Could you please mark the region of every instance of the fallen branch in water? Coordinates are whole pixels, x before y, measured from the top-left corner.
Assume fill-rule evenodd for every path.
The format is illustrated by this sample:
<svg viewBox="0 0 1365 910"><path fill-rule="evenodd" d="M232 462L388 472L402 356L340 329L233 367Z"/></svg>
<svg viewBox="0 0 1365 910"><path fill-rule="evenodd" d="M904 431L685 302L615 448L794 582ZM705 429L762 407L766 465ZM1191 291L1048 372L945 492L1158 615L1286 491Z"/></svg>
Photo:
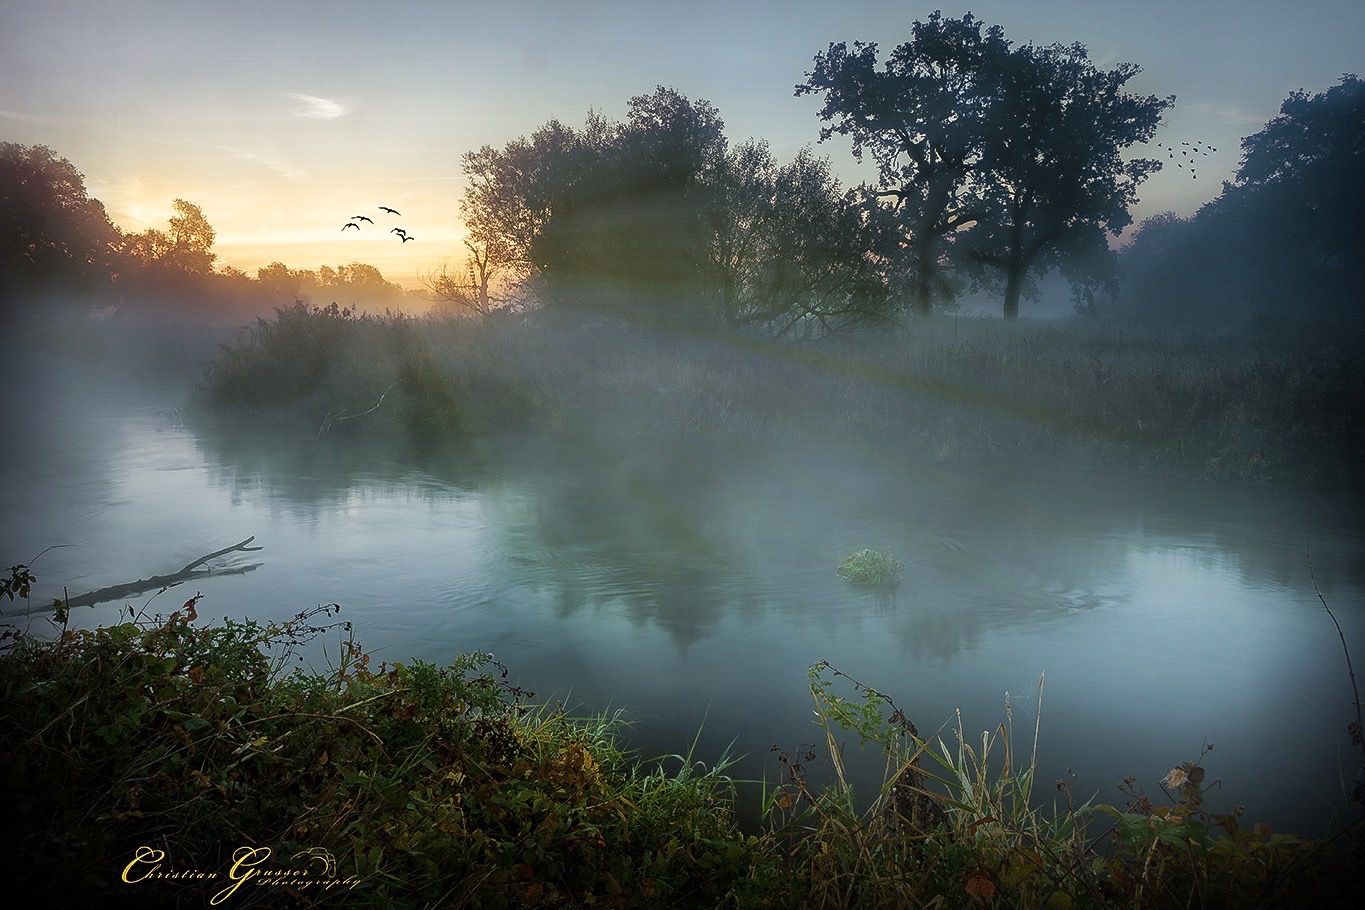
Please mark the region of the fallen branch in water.
<svg viewBox="0 0 1365 910"><path fill-rule="evenodd" d="M162 589L214 573L214 569L210 567L202 571L194 571L200 566L213 559L235 551L249 552L264 549L259 546L246 546L254 540L254 535L236 544L199 557L176 572L165 575L158 575L128 583L103 588L65 600L63 605L68 608L93 605L137 595L155 589ZM249 565L216 570L218 574L241 574L259 567L258 563Z"/></svg>
<svg viewBox="0 0 1365 910"><path fill-rule="evenodd" d="M333 424L338 421L343 420L352 419L364 416L376 410L381 406L387 395L392 388L392 383L384 392L373 406L366 410L355 414L346 414L338 416L334 415L329 415L320 427L317 436L320 438L330 431Z"/></svg>

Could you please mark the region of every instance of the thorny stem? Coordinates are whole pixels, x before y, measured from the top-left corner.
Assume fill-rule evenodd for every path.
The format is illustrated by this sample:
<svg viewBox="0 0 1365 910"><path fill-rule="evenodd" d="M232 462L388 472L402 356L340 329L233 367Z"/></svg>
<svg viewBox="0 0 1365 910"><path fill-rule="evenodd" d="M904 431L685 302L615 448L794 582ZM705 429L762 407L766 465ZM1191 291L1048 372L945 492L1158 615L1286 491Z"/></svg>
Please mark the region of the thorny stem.
<svg viewBox="0 0 1365 910"><path fill-rule="evenodd" d="M1316 579L1311 558L1311 550L1306 537L1306 556L1311 580L1314 590L1335 626L1343 647L1353 691L1356 720L1352 733L1353 743L1359 745L1365 757L1365 728L1362 724L1362 707L1356 678L1344 633L1338 621L1319 588ZM1361 796L1361 776L1358 774L1352 796L1359 800ZM1365 765L1361 772L1365 775Z"/></svg>

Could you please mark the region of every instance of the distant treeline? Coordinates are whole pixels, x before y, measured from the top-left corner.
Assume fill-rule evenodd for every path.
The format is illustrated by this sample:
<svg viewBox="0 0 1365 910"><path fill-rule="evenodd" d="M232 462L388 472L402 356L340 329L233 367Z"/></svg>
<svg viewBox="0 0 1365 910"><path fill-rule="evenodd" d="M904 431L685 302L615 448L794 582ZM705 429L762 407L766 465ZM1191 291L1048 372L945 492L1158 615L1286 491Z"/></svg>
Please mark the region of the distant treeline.
<svg viewBox="0 0 1365 910"><path fill-rule="evenodd" d="M1156 141L1161 116L1175 101L1123 92L1138 66L1097 69L1081 45L1011 46L999 28L934 14L880 62L875 44L830 44L795 92L822 97L820 139L846 136L859 160L868 155L879 169L876 183L843 189L824 160L806 151L782 165L761 140L730 144L716 108L666 88L631 99L624 123L591 114L578 130L552 120L531 135L464 155L467 190L462 208L488 309L489 274L513 280L545 308L618 312L655 321L683 321L779 336L826 335L853 326L952 310L964 292L1000 292L1005 317L1019 315L1021 299L1037 298L1040 278L1054 272L1071 285L1076 312L1158 324L1282 328L1286 322L1358 326L1365 163L1360 156L1365 91L1353 74L1322 94L1293 93L1263 130L1242 142L1243 159L1235 178L1196 217L1182 221L1167 213L1143 223L1130 247L1116 254L1109 239L1128 226L1141 183L1170 164L1193 167L1180 153L1195 147L1181 136L1147 147L1157 158L1129 157L1132 148Z"/></svg>
<svg viewBox="0 0 1365 910"><path fill-rule="evenodd" d="M290 269L278 261L258 270L254 278L234 266L216 265L215 232L199 205L176 198L167 228L125 233L110 220L102 202L88 195L81 172L47 147L0 143L0 304L6 311L49 307L61 303L125 313L177 312L207 321L241 321L297 300L341 300L343 305L401 309L407 304L429 305L383 277L377 268L360 262L311 270Z"/></svg>
<svg viewBox="0 0 1365 910"><path fill-rule="evenodd" d="M1000 293L1006 318L1039 293L1039 277L1058 273L1071 286L1076 310L1162 325L1359 327L1365 179L1361 126L1365 121L1365 86L1352 74L1320 94L1295 91L1263 130L1243 140L1239 172L1193 218L1162 214L1144 222L1120 255L1109 241L1130 224L1140 185L1191 145L1179 137L1158 145L1155 159L1128 154L1157 138L1161 117L1176 101L1123 91L1140 69L1131 62L1100 70L1082 45L1012 45L998 26L933 14L881 61L875 44L830 44L794 91L821 97L819 139L843 136L878 166L876 182L843 188L826 160L806 150L782 164L761 139L731 143L716 108L666 87L632 98L622 123L591 113L580 129L551 120L531 135L464 154L465 266L430 278L426 296L450 309L487 319L500 309L527 307L597 313L783 338L811 338L953 309L966 291ZM275 262L252 277L229 267L214 270L213 230L197 205L178 199L168 229L126 234L113 225L74 167L45 147L0 146L0 294L15 300L42 291L76 294L113 303L195 299L207 308L259 312L300 299L344 306L400 304L404 293L363 263L303 272Z"/></svg>
<svg viewBox="0 0 1365 910"><path fill-rule="evenodd" d="M1236 178L1192 217L1182 219L1169 212L1145 220L1123 254L1123 313L1152 322L1175 324L1257 326L1274 331L1294 325L1359 331L1365 316L1365 91L1365 82L1348 74L1338 84L1319 94L1293 93L1263 130L1241 141L1243 159Z"/></svg>

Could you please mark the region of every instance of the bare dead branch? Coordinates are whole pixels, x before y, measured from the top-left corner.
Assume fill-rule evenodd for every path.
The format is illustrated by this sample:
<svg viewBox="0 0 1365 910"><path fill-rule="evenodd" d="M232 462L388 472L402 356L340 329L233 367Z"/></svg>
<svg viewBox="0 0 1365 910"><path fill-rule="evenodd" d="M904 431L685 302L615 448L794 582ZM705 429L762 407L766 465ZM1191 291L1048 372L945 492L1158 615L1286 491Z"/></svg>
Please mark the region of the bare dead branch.
<svg viewBox="0 0 1365 910"><path fill-rule="evenodd" d="M336 414L328 416L318 430L317 436L320 438L330 431L333 424L338 421L362 417L373 412L379 408L392 388L392 383L384 392L373 406L364 411L353 414Z"/></svg>
<svg viewBox="0 0 1365 910"><path fill-rule="evenodd" d="M212 574L241 574L257 568L259 564L216 569L209 567L200 572L195 570L209 561L232 552L250 552L264 549L259 546L248 546L254 539L254 535L238 543L199 557L176 572L164 575L158 575L128 583L102 588L64 601L66 607L88 606L138 595L154 589L164 589L192 579L202 578ZM32 612L36 609L51 609L30 607L27 612Z"/></svg>

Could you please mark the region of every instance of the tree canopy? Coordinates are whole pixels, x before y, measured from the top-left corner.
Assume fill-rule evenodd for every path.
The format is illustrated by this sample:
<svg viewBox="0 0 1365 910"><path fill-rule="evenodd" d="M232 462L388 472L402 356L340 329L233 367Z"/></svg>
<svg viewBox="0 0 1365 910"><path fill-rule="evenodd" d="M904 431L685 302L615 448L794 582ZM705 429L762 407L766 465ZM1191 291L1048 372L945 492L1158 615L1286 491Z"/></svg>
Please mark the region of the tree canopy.
<svg viewBox="0 0 1365 910"><path fill-rule="evenodd" d="M117 273L116 254L120 235L99 200L89 197L82 174L66 158L60 158L46 146L26 146L0 142L0 297L16 297L33 292L69 292L90 293L108 289Z"/></svg>
<svg viewBox="0 0 1365 910"><path fill-rule="evenodd" d="M1337 85L1312 96L1301 90L1290 95L1264 129L1242 141L1243 159L1234 184L1225 191L1226 204L1242 206L1253 197L1264 210L1263 217L1281 226L1281 240L1297 240L1297 254L1308 258L1321 269L1342 274L1357 294L1365 277L1365 157L1365 82L1349 73Z"/></svg>
<svg viewBox="0 0 1365 910"><path fill-rule="evenodd" d="M211 273L216 255L212 249L217 234L199 206L186 200L178 198L172 201L173 214L169 219L168 230L163 231L153 228L124 237L124 252L143 267L155 267L171 269L184 274L203 275Z"/></svg>
<svg viewBox="0 0 1365 910"><path fill-rule="evenodd" d="M533 283L546 306L559 309L613 312L658 321L688 321L762 330L775 335L831 332L886 310L884 243L871 241L878 223L857 194L843 191L826 162L807 153L779 168L765 144L753 140L731 149L719 113L706 101L692 101L670 88L659 87L653 94L630 99L627 120L617 123L591 112L581 131L554 121L498 150L487 146L463 156L469 186L462 206L472 245L495 266L518 272Z"/></svg>
<svg viewBox="0 0 1365 910"><path fill-rule="evenodd" d="M1115 292L1115 273L1106 235L1117 234L1132 221L1127 209L1136 202L1138 185L1161 167L1159 161L1145 157L1124 161L1121 150L1154 137L1162 112L1174 102L1124 93L1123 86L1141 70L1134 64L1120 64L1110 71L1095 67L1082 44L1017 47L1000 63L991 100L997 127L990 131L983 157L985 214L965 231L966 263L993 271L1004 288L1004 316L1015 317L1027 274L1056 267L1081 291L1100 284Z"/></svg>
<svg viewBox="0 0 1365 910"><path fill-rule="evenodd" d="M953 291L943 271L955 232L980 217L982 201L979 171L991 123L987 74L1009 47L999 26L982 31L983 23L969 14L960 19L946 19L937 11L925 22L914 22L911 39L895 48L878 70L876 43L831 44L826 52L817 55L805 82L796 86L796 95L823 94L821 142L839 134L850 139L856 159L869 152L879 168L878 196L887 201L901 223L909 253L904 264L910 271L903 284L910 290L912 311L928 315L936 302L951 298Z"/></svg>
<svg viewBox="0 0 1365 910"><path fill-rule="evenodd" d="M831 172L829 162L804 148L791 163L779 166L765 143L751 140L733 149L721 165L709 214L708 264L724 324L733 329L759 325L775 336L836 333L862 323L889 319L895 310L887 275L900 252L897 236L880 209L860 189L843 190Z"/></svg>
<svg viewBox="0 0 1365 910"><path fill-rule="evenodd" d="M1081 44L1012 47L999 26L986 27L971 15L949 20L936 11L924 22L914 22L911 39L895 48L878 70L876 44L831 44L795 92L823 94L821 141L838 134L851 138L855 157L870 151L879 167L878 196L887 201L901 223L907 250L913 311L925 314L954 292L945 272L956 265L989 282L997 270L1005 291L1004 315L1014 317L1030 270L1056 266L1082 284L1106 280L1105 233L1116 233L1129 223L1127 207L1136 201L1136 187L1160 165L1153 160L1122 161L1121 150L1153 136L1162 111L1174 100L1135 96L1121 89L1140 69L1128 63L1107 71L1095 67Z"/></svg>
<svg viewBox="0 0 1365 910"><path fill-rule="evenodd" d="M1292 323L1360 327L1365 321L1359 302L1365 264L1360 255L1365 232L1365 83L1349 73L1337 85L1316 94L1294 91L1264 128L1242 140L1243 157L1235 179L1224 184L1220 195L1187 219L1168 213L1146 220L1123 252L1124 306L1131 314L1185 322L1241 324L1251 319L1270 328Z"/></svg>

